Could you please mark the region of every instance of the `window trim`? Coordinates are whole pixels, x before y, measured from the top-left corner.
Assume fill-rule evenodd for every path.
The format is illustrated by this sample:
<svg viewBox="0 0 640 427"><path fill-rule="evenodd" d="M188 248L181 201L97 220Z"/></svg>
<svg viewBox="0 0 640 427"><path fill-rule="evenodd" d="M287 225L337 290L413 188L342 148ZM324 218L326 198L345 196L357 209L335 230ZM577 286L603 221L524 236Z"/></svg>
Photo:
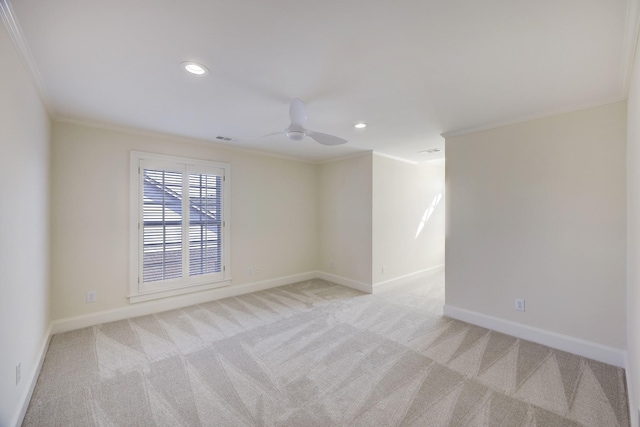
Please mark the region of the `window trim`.
<svg viewBox="0 0 640 427"><path fill-rule="evenodd" d="M231 164L144 152L131 151L130 157L130 291L128 296L130 303L135 303L227 286L231 285L230 268L230 192L231 180L230 176ZM213 280L210 276L195 276L178 279L171 279L164 284L150 289L142 283L141 273L142 235L142 209L143 179L141 179L141 162L150 163L157 163L167 170L175 170L184 167L186 172L182 179L188 179L188 168L211 168L222 169L224 173L222 201L223 222L222 241L222 262L223 268L222 275Z"/></svg>

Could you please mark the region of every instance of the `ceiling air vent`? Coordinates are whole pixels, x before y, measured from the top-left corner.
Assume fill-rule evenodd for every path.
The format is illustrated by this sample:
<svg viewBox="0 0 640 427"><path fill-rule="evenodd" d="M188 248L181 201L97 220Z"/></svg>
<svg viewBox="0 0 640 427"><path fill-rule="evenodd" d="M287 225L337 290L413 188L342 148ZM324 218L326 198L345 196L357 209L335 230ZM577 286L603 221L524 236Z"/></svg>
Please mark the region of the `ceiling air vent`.
<svg viewBox="0 0 640 427"><path fill-rule="evenodd" d="M231 141L232 139L232 138L221 136L217 136L216 139L218 140L227 141Z"/></svg>

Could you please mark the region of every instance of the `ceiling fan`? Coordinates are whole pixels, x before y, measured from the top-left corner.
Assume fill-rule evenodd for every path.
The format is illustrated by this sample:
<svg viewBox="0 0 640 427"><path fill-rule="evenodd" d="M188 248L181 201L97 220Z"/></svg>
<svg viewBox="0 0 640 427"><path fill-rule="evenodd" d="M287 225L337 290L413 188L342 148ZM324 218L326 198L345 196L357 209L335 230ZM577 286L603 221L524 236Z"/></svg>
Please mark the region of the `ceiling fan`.
<svg viewBox="0 0 640 427"><path fill-rule="evenodd" d="M319 143L328 146L344 144L348 142L347 140L333 135L317 132L304 128L307 118L306 109L303 102L299 98L295 98L290 102L289 113L291 123L288 128L281 132L277 132L266 135L262 137L284 134L290 139L294 141L299 141L307 136L313 139Z"/></svg>

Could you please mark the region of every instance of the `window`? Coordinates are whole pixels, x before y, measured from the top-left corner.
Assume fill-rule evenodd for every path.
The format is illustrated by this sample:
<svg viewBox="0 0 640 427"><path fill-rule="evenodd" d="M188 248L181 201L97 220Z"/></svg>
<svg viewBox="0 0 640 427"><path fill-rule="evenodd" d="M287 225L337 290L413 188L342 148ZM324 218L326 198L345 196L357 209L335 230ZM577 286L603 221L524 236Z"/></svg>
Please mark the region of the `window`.
<svg viewBox="0 0 640 427"><path fill-rule="evenodd" d="M229 168L228 164L189 159L138 152L131 152L131 303L228 285L229 281L227 270L229 247Z"/></svg>

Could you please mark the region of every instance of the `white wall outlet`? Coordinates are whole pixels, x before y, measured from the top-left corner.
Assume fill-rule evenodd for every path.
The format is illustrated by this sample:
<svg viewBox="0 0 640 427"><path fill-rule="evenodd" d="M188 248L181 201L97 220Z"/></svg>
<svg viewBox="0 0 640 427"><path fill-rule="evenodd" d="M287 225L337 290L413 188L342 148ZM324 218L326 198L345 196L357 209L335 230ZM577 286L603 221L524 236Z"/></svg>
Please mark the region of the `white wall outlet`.
<svg viewBox="0 0 640 427"><path fill-rule="evenodd" d="M382 265L381 268L381 274L385 274L386 266Z"/></svg>
<svg viewBox="0 0 640 427"><path fill-rule="evenodd" d="M16 385L18 385L20 381L21 377L21 363L18 363L16 366Z"/></svg>
<svg viewBox="0 0 640 427"><path fill-rule="evenodd" d="M260 274L260 271L258 267L255 267L254 270L254 274L256 275Z"/></svg>
<svg viewBox="0 0 640 427"><path fill-rule="evenodd" d="M96 302L97 296L96 291L88 291L86 294L86 302L88 303L92 303Z"/></svg>
<svg viewBox="0 0 640 427"><path fill-rule="evenodd" d="M248 267L247 270L247 275L252 275L254 274L254 270L253 267Z"/></svg>
<svg viewBox="0 0 640 427"><path fill-rule="evenodd" d="M515 301L515 310L524 312L525 310L525 300L516 298Z"/></svg>
<svg viewBox="0 0 640 427"><path fill-rule="evenodd" d="M336 265L334 259L333 261L332 259L330 264L332 269L336 269L335 268Z"/></svg>

